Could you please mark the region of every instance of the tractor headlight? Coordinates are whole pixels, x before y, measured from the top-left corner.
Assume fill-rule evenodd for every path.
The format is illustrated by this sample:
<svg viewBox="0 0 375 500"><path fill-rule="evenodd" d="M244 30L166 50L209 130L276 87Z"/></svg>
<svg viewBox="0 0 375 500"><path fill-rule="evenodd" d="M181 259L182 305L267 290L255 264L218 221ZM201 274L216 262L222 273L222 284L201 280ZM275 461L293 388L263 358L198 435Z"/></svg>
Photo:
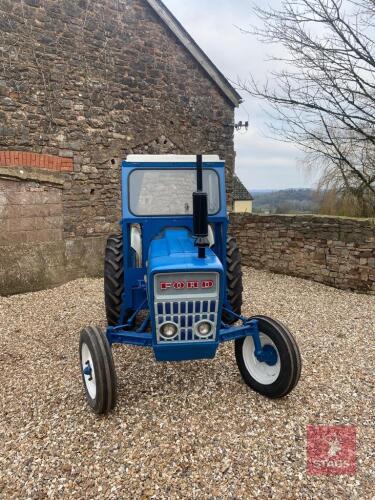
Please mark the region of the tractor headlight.
<svg viewBox="0 0 375 500"><path fill-rule="evenodd" d="M207 337L212 333L213 325L211 322L205 321L200 321L196 326L196 332L199 337L203 338Z"/></svg>
<svg viewBox="0 0 375 500"><path fill-rule="evenodd" d="M168 340L172 339L177 336L178 332L178 326L174 323L168 322L160 326L160 334L163 338Z"/></svg>

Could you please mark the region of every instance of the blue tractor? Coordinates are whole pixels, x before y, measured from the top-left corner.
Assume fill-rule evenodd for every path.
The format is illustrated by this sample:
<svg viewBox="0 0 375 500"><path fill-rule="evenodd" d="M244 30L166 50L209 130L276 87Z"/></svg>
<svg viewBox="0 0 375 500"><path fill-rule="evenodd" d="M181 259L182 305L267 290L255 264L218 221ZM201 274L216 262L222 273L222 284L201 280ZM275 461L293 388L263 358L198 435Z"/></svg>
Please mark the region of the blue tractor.
<svg viewBox="0 0 375 500"><path fill-rule="evenodd" d="M297 385L301 370L301 357L295 340L287 328L277 321L265 316L245 317L241 315L242 295L242 279L240 253L234 238L228 236L228 224L225 183L225 164L217 156L145 155L130 155L122 164L122 209L121 232L108 238L105 254L105 302L108 325L106 332L97 327L84 327L80 337L80 363L87 402L95 413L104 414L113 409L116 402L116 376L111 347L115 343L152 348L157 361L180 361L213 358L221 342L234 341L236 362L245 383L254 390L270 398L278 398L286 395Z"/></svg>

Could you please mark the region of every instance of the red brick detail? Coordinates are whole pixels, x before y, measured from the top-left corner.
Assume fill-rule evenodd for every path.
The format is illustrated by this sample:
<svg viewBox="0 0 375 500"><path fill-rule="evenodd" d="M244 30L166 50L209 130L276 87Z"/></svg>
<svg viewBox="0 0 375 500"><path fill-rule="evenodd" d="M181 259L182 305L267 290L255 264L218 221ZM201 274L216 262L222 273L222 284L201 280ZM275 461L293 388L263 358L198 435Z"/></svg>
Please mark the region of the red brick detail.
<svg viewBox="0 0 375 500"><path fill-rule="evenodd" d="M69 172L73 171L73 159L52 155L42 154L20 151L0 151L0 166L11 167L30 167L54 171L57 172Z"/></svg>

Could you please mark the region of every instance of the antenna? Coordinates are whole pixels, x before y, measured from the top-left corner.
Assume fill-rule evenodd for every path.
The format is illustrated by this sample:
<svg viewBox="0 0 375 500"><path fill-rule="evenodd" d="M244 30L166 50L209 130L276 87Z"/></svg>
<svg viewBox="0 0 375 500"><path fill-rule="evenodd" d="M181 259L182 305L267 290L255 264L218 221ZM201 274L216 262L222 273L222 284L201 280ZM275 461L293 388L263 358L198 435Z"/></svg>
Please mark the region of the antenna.
<svg viewBox="0 0 375 500"><path fill-rule="evenodd" d="M246 132L248 130L249 126L249 121L244 121L246 122L238 121L240 122L225 125L225 126L230 127L237 131L241 131L243 128Z"/></svg>

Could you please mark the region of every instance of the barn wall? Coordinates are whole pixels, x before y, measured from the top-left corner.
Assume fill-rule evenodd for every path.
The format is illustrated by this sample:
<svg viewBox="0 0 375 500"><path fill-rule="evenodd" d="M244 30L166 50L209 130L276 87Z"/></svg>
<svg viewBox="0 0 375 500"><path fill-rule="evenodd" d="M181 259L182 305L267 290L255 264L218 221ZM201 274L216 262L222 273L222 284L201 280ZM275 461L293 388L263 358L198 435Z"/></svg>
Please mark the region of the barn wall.
<svg viewBox="0 0 375 500"><path fill-rule="evenodd" d="M301 216L231 214L231 232L237 239L241 250L243 264L254 267L308 279L339 288L375 294L375 219L356 219L299 215Z"/></svg>
<svg viewBox="0 0 375 500"><path fill-rule="evenodd" d="M117 230L120 216L120 162L128 153L218 153L227 162L229 187L234 164L233 129L227 125L233 122L233 106L143 0L0 0L0 153L26 152L52 156L71 162L73 171L61 169L62 237L65 242L91 238L100 239ZM93 268L90 263L83 262L88 256L83 253L82 267ZM11 288L0 289L0 293L11 293ZM98 267L95 274L100 274L102 269Z"/></svg>

